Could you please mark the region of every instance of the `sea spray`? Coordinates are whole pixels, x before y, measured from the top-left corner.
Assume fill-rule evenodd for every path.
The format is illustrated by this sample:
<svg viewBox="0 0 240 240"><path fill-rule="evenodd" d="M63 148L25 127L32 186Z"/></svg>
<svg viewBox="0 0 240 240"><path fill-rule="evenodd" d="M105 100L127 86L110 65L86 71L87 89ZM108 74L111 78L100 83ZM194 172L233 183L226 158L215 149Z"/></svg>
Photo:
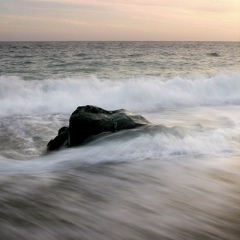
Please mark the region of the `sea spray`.
<svg viewBox="0 0 240 240"><path fill-rule="evenodd" d="M109 110L125 108L133 112L148 112L157 111L161 109L170 108L208 106L235 105L240 104L240 73L220 73L213 76L198 75L198 77L175 77L166 79L160 77L158 78L144 77L136 79L109 80L105 80L94 78L75 78L36 80L32 81L24 80L18 77L12 77L0 76L0 116L6 116L24 114L36 114L38 115L52 113L59 113L70 114L77 106L86 105L95 105Z"/></svg>

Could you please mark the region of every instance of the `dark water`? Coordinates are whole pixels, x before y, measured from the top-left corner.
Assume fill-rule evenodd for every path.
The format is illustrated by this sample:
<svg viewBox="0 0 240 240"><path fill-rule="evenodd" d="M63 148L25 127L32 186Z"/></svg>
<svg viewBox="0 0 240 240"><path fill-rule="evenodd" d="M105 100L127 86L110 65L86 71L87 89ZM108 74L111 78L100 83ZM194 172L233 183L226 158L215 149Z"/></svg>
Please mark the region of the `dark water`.
<svg viewBox="0 0 240 240"><path fill-rule="evenodd" d="M0 239L48 239L115 240L134 239L138 240L157 239L191 240L210 239L239 240L240 236L240 193L239 188L240 174L240 100L239 43L203 42L0 42L0 225ZM80 105L92 104L110 110L125 108L135 113L140 114L152 122L152 126L107 135L84 146L45 154L47 142L56 135L59 128L67 126L70 114Z"/></svg>

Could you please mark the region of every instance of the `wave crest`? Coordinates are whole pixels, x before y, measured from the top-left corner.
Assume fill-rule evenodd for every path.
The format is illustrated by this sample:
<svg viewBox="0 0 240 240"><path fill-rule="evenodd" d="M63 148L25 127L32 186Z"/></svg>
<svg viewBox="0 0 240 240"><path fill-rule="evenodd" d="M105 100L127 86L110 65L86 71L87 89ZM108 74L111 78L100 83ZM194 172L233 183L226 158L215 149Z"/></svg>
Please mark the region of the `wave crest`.
<svg viewBox="0 0 240 240"><path fill-rule="evenodd" d="M49 79L38 81L27 81L18 77L8 76L0 76L0 116L6 116L20 114L33 114L62 113L70 114L78 105L95 105L110 110L124 108L136 112L147 112L156 111L163 108L185 107L227 105L240 105L240 73L233 73L231 74L219 74L209 77L201 76L189 78L176 77L168 79L158 78L145 78L118 80L100 80L94 77L86 79L76 78L68 78L55 80Z"/></svg>

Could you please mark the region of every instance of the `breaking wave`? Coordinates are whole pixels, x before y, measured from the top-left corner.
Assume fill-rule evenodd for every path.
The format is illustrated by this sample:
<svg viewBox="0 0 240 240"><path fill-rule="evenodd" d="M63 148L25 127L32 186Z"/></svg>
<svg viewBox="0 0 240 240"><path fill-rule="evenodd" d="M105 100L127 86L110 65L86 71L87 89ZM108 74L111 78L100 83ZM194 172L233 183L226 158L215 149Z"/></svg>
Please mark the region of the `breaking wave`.
<svg viewBox="0 0 240 240"><path fill-rule="evenodd" d="M92 77L87 79L75 78L36 80L29 81L13 76L0 76L0 116L4 116L34 114L60 113L69 114L79 105L95 105L107 109L112 109L125 108L131 111L138 112L150 112L157 111L164 108L171 108L205 106L240 105L240 73L222 73L212 76L206 76L202 75L189 77L175 77L167 79L161 78L150 78L144 77L135 79L109 80L102 80Z"/></svg>

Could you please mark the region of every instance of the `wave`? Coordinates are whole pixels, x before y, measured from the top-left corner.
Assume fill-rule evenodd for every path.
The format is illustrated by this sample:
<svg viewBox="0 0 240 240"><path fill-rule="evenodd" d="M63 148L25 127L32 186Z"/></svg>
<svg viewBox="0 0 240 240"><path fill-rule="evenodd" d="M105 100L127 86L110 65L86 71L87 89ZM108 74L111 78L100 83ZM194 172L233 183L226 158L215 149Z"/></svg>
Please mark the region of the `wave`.
<svg viewBox="0 0 240 240"><path fill-rule="evenodd" d="M150 112L157 111L164 108L173 108L203 106L236 105L240 105L240 73L223 73L212 76L206 76L202 75L189 77L175 77L167 79L161 78L149 78L145 77L132 79L112 80L102 80L95 77L87 78L78 78L52 79L27 81L15 76L0 76L0 116L4 116L32 114L40 114L57 113L70 114L78 105L95 105L110 110L124 108L134 112Z"/></svg>
<svg viewBox="0 0 240 240"><path fill-rule="evenodd" d="M169 128L158 125L154 125L125 131L121 131L113 134L106 134L92 142L80 147L63 150L29 160L24 161L20 160L8 159L0 156L1 169L0 170L1 173L23 173L57 171L63 169L80 167L86 165L90 165L110 163L129 163L139 161L148 160L165 161L166 159L173 161L182 158L190 157L191 159L205 156L210 157L222 157L232 155L239 153L238 146L232 142L239 142L239 135L235 129L210 130L202 132L194 132L181 127L175 127Z"/></svg>

